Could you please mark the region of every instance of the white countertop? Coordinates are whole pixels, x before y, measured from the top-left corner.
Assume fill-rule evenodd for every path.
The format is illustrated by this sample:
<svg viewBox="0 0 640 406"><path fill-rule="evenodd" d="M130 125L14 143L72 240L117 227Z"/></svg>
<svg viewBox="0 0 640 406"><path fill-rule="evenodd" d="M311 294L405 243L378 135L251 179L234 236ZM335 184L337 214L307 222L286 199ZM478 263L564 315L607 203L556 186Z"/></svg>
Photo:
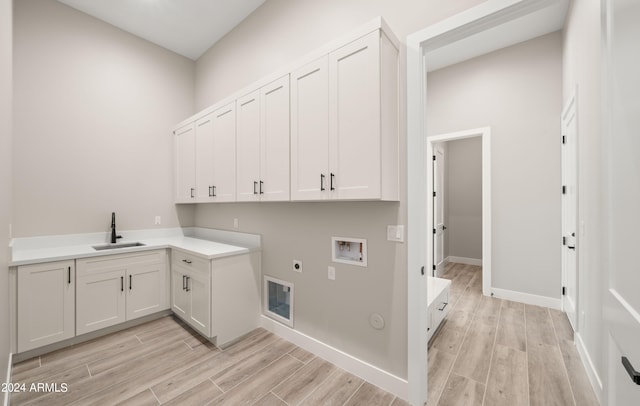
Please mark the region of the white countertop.
<svg viewBox="0 0 640 406"><path fill-rule="evenodd" d="M163 232L143 231L122 232L123 238L118 240L118 244L130 242L140 242L145 246L139 246L106 250L95 250L92 245L105 245L104 233L81 234L75 235L25 238L12 241L10 266L14 266L73 259L170 248L181 250L208 260L228 256L246 253L259 249L260 240L258 236L247 234L247 243L242 246L237 242L245 242L242 233L227 232L219 230L193 229L173 229ZM216 239L230 240L239 245L216 241Z"/></svg>

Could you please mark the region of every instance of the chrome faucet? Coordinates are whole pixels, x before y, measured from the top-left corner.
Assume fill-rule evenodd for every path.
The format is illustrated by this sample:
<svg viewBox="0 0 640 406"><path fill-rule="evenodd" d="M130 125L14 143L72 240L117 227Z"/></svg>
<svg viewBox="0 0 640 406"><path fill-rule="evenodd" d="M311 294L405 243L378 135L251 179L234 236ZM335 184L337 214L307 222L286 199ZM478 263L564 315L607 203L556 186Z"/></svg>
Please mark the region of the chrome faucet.
<svg viewBox="0 0 640 406"><path fill-rule="evenodd" d="M117 235L116 231L116 227L115 212L112 212L111 231L111 239L110 241L112 244L115 243L118 238L122 238L122 236Z"/></svg>

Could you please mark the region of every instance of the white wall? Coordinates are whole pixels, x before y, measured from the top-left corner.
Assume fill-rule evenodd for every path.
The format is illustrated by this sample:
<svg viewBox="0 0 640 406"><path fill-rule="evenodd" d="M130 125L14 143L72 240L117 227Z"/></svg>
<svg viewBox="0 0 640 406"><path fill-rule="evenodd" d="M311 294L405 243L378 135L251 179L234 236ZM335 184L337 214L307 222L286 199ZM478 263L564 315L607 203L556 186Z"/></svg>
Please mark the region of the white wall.
<svg viewBox="0 0 640 406"><path fill-rule="evenodd" d="M296 291L295 328L300 331L402 378L407 377L407 281L406 244L386 242L386 227L390 224L406 224L406 185L403 179L400 203L282 203L198 205L195 222L199 226L231 229L234 218L239 218L241 231L260 233L263 237L263 273L294 282ZM450 2L411 0L396 1L386 0L269 0L197 61L197 108L202 109L250 83L283 67L318 47L349 32L379 15L383 16L402 42L407 35L483 1L469 0ZM330 263L330 236L358 237L367 238L369 243L369 265L366 269ZM374 330L368 323L369 314L379 312L385 319L386 325L383 331ZM291 259L302 259L304 272L298 275L291 270ZM327 281L327 265L336 265L336 282ZM401 162L405 161L405 130L402 130ZM400 173L407 173L403 165Z"/></svg>
<svg viewBox="0 0 640 406"><path fill-rule="evenodd" d="M117 212L119 230L151 228L156 214L162 217L164 227L191 225L193 209L174 206L172 196L172 125L194 113L195 63L53 0L15 1L14 20L15 53L14 58L14 124L15 134L13 150L14 200L14 236L23 236L108 231L111 211Z"/></svg>
<svg viewBox="0 0 640 406"><path fill-rule="evenodd" d="M603 287L607 285L605 281L605 261L602 254L605 243L602 238L606 225L602 218L604 193L601 129L600 52L600 0L581 0L572 2L567 19L564 34L563 81L563 97L566 101L577 86L578 170L578 220L582 231L578 235L578 253L579 281L578 302L579 306L578 331L586 350L594 364L596 374L603 380L606 364L602 333L604 329L602 314L603 300Z"/></svg>
<svg viewBox="0 0 640 406"><path fill-rule="evenodd" d="M197 110L203 109L239 89L303 56L312 50L351 31L358 26L378 16L383 16L395 33L403 42L407 35L485 1L481 0L459 0L446 2L434 0L268 0L237 27L209 50L197 62Z"/></svg>
<svg viewBox="0 0 640 406"><path fill-rule="evenodd" d="M488 126L492 129L492 257L492 287L559 299L561 282L560 258L560 120L562 93L562 37L559 31L427 74L427 136Z"/></svg>
<svg viewBox="0 0 640 406"><path fill-rule="evenodd" d="M8 259L9 230L11 219L11 197L12 193L11 182L11 172L12 108L12 0L0 0L0 383L6 382L6 374L10 349L9 342L9 304L8 281ZM0 392L0 402L3 402L5 394Z"/></svg>
<svg viewBox="0 0 640 406"><path fill-rule="evenodd" d="M447 158L446 162L447 182L447 216L445 222L447 226L448 248L448 256L476 259L482 259L482 137L475 137L466 139L447 142Z"/></svg>

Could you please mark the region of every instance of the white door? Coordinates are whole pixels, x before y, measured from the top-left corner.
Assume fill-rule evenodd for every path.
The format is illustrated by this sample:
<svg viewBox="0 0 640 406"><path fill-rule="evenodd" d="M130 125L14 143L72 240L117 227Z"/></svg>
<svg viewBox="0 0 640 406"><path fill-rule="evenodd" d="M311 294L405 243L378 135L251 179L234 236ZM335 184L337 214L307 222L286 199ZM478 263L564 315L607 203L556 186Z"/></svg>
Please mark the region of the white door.
<svg viewBox="0 0 640 406"><path fill-rule="evenodd" d="M335 199L379 199L381 195L381 146L380 119L381 115L380 96L380 33L376 31L329 54L329 165L330 170L328 176L329 190Z"/></svg>
<svg viewBox="0 0 640 406"><path fill-rule="evenodd" d="M290 197L290 157L289 147L290 143L290 112L289 75L280 79L260 89L261 99L261 121L260 146L261 150L259 192L261 200L270 201L288 201Z"/></svg>
<svg viewBox="0 0 640 406"><path fill-rule="evenodd" d="M259 199L260 157L260 92L257 90L237 100L237 170L237 201L254 201Z"/></svg>
<svg viewBox="0 0 640 406"><path fill-rule="evenodd" d="M211 201L213 198L212 187L214 182L213 177L214 133L213 132L213 115L210 114L195 122L195 151L196 185L196 197L197 201L202 202Z"/></svg>
<svg viewBox="0 0 640 406"><path fill-rule="evenodd" d="M444 271L444 231L446 227L444 223L444 181L445 155L444 151L440 146L436 146L435 153L433 157L433 183L434 187L433 206L434 228L433 251L434 263L433 276L440 276Z"/></svg>
<svg viewBox="0 0 640 406"><path fill-rule="evenodd" d="M127 321L133 319L161 311L167 308L166 287L166 267L164 263L158 263L154 264L133 266L127 270L126 291L127 293L126 304Z"/></svg>
<svg viewBox="0 0 640 406"><path fill-rule="evenodd" d="M195 182L196 174L195 151L195 137L194 122L175 132L175 188L175 194L176 202L185 202L194 201L195 197Z"/></svg>
<svg viewBox="0 0 640 406"><path fill-rule="evenodd" d="M214 142L213 155L211 156L213 173L212 193L214 201L221 202L236 201L236 128L235 101L213 112L213 118L212 116Z"/></svg>
<svg viewBox="0 0 640 406"><path fill-rule="evenodd" d="M637 255L640 244L640 138L640 106L639 102L640 88L638 41L640 37L640 3L636 0L607 0L605 4L607 16L605 32L604 50L606 70L605 83L605 137L606 159L605 164L607 188L605 192L606 200L605 223L608 227L606 265L608 274L604 315L606 324L608 352L607 402L609 406L620 406L637 405L640 401L640 313L640 266Z"/></svg>
<svg viewBox="0 0 640 406"><path fill-rule="evenodd" d="M28 265L18 267L18 352L23 352L28 350L74 337L75 333L75 271L74 260L68 261Z"/></svg>
<svg viewBox="0 0 640 406"><path fill-rule="evenodd" d="M117 269L109 271L101 272L77 278L76 307L76 334L80 335L124 322L126 318L125 269Z"/></svg>
<svg viewBox="0 0 640 406"><path fill-rule="evenodd" d="M328 127L329 123L328 80L328 57L325 56L291 73L291 200L320 200L328 197L327 188L328 165L329 161Z"/></svg>
<svg viewBox="0 0 640 406"><path fill-rule="evenodd" d="M210 301L211 293L211 289L208 277L198 272L193 272L187 275L186 286L186 290L189 296L190 310L188 321L194 328L202 333L209 338L211 333L210 329L211 321L211 305Z"/></svg>
<svg viewBox="0 0 640 406"><path fill-rule="evenodd" d="M576 321L578 284L577 277L577 180L577 131L576 94L574 93L567 103L562 114L562 137L561 150L562 172L562 274L562 306L573 328L577 329Z"/></svg>

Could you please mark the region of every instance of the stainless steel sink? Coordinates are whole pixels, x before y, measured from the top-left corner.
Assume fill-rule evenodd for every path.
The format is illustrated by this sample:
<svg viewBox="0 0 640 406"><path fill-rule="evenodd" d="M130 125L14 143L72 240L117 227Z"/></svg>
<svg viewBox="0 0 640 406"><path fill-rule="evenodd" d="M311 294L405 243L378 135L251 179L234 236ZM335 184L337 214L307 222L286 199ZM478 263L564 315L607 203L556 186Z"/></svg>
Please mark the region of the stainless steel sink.
<svg viewBox="0 0 640 406"><path fill-rule="evenodd" d="M91 247L95 249L96 250L107 250L116 249L127 248L145 246L145 244L138 242L127 242L125 243L119 243L109 244L95 245Z"/></svg>

